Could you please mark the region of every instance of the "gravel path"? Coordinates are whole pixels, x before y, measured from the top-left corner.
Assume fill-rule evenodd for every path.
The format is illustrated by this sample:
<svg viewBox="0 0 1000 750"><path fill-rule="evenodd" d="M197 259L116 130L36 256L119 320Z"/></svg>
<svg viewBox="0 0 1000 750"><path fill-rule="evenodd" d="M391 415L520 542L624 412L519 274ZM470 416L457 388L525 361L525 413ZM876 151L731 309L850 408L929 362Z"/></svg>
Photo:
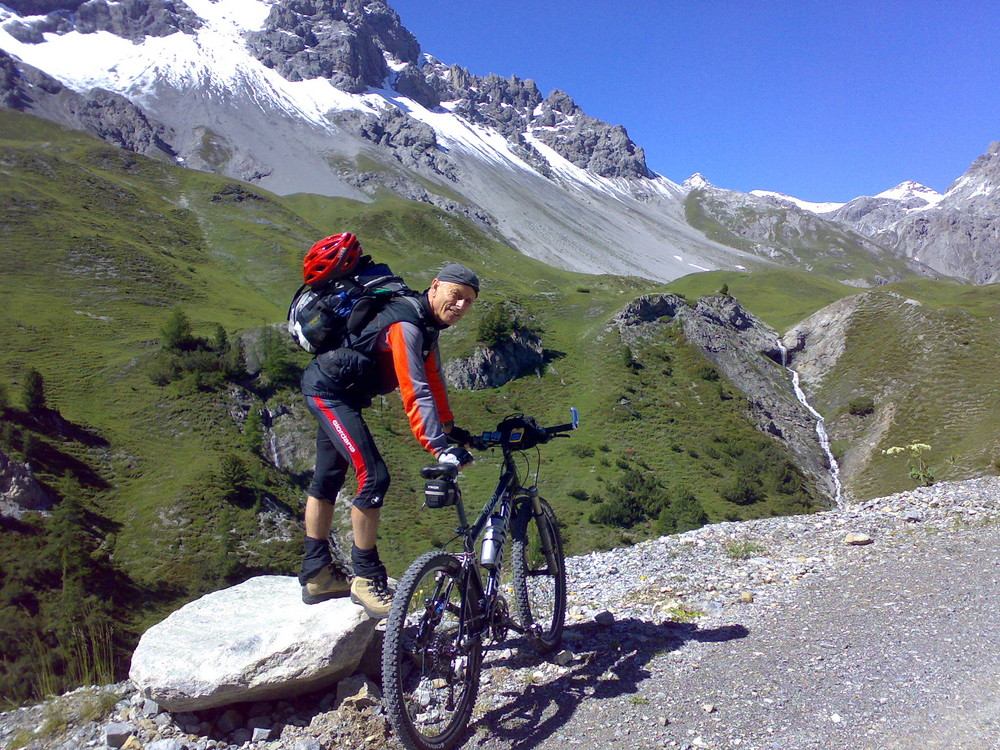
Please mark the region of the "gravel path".
<svg viewBox="0 0 1000 750"><path fill-rule="evenodd" d="M620 549L568 559L570 607L563 649L542 658L518 641L503 642L489 652L466 750L712 748L724 750L1000 750L1000 492L1000 476L919 489L815 515L718 524ZM347 747L375 750L399 750L377 699L335 709L336 692L191 716L165 712L126 684L82 689L45 703L0 715L0 748L12 742L29 750L72 750L113 745L131 750L324 750ZM73 721L61 731L37 734L51 715L89 715L93 703L117 702L109 717Z"/></svg>
<svg viewBox="0 0 1000 750"><path fill-rule="evenodd" d="M905 493L852 509L808 517L719 525L619 552L590 555L572 562L577 591L593 582L594 604L607 605L616 617L613 626L597 626L588 613L566 633L577 659L565 667L541 663L517 665L514 680L502 679L505 689L493 692L469 748L632 748L673 747L807 750L829 748L997 750L1000 746L1000 573L1000 481L994 478ZM750 539L762 553L745 561L718 552ZM670 610L710 611L688 623L664 622L659 613ZM871 544L847 545L843 540L849 532L869 534ZM643 567L655 570L664 562L673 575L636 576ZM617 576L631 591L614 593ZM695 570L707 584L698 588Z"/></svg>

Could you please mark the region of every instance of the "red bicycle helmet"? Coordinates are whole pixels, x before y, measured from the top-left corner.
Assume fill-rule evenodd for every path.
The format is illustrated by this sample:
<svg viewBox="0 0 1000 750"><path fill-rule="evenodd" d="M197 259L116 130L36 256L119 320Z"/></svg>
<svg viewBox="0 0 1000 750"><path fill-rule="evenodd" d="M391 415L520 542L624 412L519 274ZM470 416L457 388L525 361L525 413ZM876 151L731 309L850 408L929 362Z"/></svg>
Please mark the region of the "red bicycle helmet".
<svg viewBox="0 0 1000 750"><path fill-rule="evenodd" d="M342 233L327 237L315 243L306 255L303 264L303 276L305 284L314 285L346 276L355 268L362 254L361 245L353 233Z"/></svg>

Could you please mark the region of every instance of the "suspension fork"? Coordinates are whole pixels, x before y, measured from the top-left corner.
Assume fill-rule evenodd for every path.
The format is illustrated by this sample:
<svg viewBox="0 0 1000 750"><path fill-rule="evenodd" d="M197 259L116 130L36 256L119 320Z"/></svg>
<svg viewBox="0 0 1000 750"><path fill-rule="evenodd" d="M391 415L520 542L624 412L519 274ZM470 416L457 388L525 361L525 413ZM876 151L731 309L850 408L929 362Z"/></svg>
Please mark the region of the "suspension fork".
<svg viewBox="0 0 1000 750"><path fill-rule="evenodd" d="M546 558L547 564L554 570L555 547L548 524L543 521L544 513L536 485L528 488L524 488L521 497L524 502L530 502L531 514L535 520L541 542L542 550Z"/></svg>

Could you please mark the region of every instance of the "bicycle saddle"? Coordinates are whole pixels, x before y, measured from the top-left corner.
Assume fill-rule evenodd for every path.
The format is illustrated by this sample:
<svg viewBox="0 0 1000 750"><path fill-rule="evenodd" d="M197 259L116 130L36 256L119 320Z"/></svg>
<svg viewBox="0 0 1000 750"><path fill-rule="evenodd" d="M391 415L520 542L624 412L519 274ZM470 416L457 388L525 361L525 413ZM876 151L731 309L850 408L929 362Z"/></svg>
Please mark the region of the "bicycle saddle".
<svg viewBox="0 0 1000 750"><path fill-rule="evenodd" d="M457 476L459 467L452 464L440 463L431 466L427 466L421 469L420 473L423 478L428 479L444 478L453 479Z"/></svg>

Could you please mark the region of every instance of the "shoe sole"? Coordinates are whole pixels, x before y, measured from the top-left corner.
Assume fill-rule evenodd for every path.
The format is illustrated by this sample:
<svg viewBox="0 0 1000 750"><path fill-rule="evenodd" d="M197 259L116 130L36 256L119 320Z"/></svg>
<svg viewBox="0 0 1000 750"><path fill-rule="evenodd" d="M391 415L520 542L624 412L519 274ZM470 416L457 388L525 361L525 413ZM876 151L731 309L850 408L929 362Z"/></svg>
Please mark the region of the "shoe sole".
<svg viewBox="0 0 1000 750"><path fill-rule="evenodd" d="M350 594L350 590L346 589L342 591L328 592L317 594L307 594L305 587L302 587L302 601L306 604L315 604L335 598L342 598L347 596Z"/></svg>

